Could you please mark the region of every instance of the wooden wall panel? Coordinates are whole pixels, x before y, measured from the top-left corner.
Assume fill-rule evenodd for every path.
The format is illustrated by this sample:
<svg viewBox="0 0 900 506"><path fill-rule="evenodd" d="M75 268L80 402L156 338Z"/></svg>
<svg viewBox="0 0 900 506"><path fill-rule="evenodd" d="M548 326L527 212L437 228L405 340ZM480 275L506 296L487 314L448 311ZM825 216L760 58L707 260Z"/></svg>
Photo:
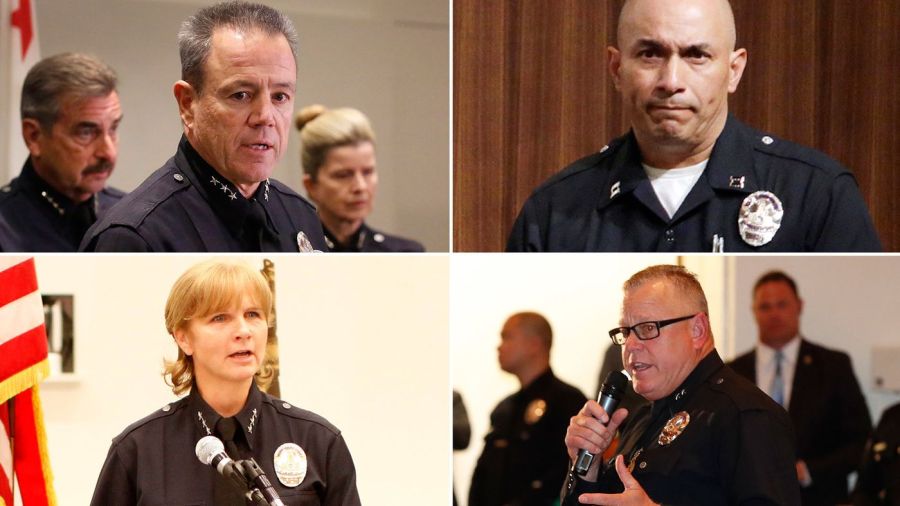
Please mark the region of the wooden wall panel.
<svg viewBox="0 0 900 506"><path fill-rule="evenodd" d="M627 129L619 99L606 70L606 46L614 41L617 15L624 0L454 0L454 251L501 251L516 215L533 188L570 162L594 152ZM887 251L900 251L900 174L896 126L900 88L896 84L900 2L874 0L733 0L740 45L749 49L749 63L738 91L730 100L731 111L754 127L827 152L854 171Z"/></svg>

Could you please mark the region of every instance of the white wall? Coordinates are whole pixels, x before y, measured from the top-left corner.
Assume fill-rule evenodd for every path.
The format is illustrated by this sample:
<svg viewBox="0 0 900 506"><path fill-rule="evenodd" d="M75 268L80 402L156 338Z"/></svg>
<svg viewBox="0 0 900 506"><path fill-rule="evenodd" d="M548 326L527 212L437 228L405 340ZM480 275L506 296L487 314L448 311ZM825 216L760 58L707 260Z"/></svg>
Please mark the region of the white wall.
<svg viewBox="0 0 900 506"><path fill-rule="evenodd" d="M465 505L475 463L483 448L483 439L489 429L489 414L499 401L520 388L515 377L498 369L496 350L502 325L510 314L525 310L539 311L550 321L554 334L551 363L554 373L564 381L576 386L588 397L594 396L603 354L611 343L607 331L618 325L621 307L621 286L629 276L647 266L660 263L677 263L677 257L673 255L487 255L455 254L452 260L451 301L451 385L461 393L468 412L472 433L469 448L454 454L454 478L458 500Z"/></svg>
<svg viewBox="0 0 900 506"><path fill-rule="evenodd" d="M282 397L324 416L341 429L356 463L359 491L364 504L418 505L446 503L450 486L448 451L450 447L448 377L448 258L435 256L346 258L278 256L275 260ZM174 358L176 349L163 324L163 307L172 283L188 267L206 256L94 256L41 256L36 259L40 290L45 293L75 293L76 380L67 382L45 381L41 389L56 489L61 506L88 504L111 440L131 423L174 399L160 375L163 357ZM261 257L246 257L251 264L261 266Z"/></svg>
<svg viewBox="0 0 900 506"><path fill-rule="evenodd" d="M810 340L828 347L849 353L857 377L863 390L875 424L884 408L900 401L900 393L876 390L873 385L871 366L872 348L876 346L900 346L900 298L897 293L900 282L900 256L889 256L772 256L758 257L744 256L736 259L735 298L737 311L735 320L737 355L753 347L757 337L757 329L750 309L752 301L752 287L758 277L768 270L777 269L783 270L795 279L804 305L801 321L801 333Z"/></svg>
<svg viewBox="0 0 900 506"><path fill-rule="evenodd" d="M369 115L378 138L379 195L370 222L376 228L419 239L429 251L449 251L449 8L444 0L377 0L303 1L271 0L267 2L291 16L299 33L297 109L315 102L331 107L354 106ZM93 53L114 67L120 75L120 94L125 117L120 128L120 158L109 184L130 191L173 155L182 131L171 86L181 77L176 38L180 23L202 5L213 4L212 0L173 1L169 0L36 0L41 54L47 56L68 50ZM298 134L292 127L288 150L273 176L302 193Z"/></svg>

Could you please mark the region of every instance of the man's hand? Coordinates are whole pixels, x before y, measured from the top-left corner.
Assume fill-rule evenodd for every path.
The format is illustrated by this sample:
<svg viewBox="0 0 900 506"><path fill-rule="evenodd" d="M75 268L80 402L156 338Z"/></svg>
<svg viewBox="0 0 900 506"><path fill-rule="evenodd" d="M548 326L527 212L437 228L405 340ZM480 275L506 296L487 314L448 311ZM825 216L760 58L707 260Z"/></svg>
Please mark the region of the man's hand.
<svg viewBox="0 0 900 506"><path fill-rule="evenodd" d="M625 489L623 493L619 494L583 494L579 496L578 501L583 504L613 506L652 506L657 505L649 497L624 464L624 456L618 455L615 461L615 465L617 473Z"/></svg>
<svg viewBox="0 0 900 506"><path fill-rule="evenodd" d="M804 460L796 460L796 469L798 477L798 481L803 488L810 486L812 483L812 478L809 472L808 467Z"/></svg>
<svg viewBox="0 0 900 506"><path fill-rule="evenodd" d="M618 427L628 414L626 408L619 408L613 414L611 419L602 407L595 400L588 400L578 414L570 419L570 424L567 429L565 440L569 457L572 462L576 461L579 450L584 449L596 456L600 456L608 448L616 433ZM600 458L595 458L587 474L583 478L589 481L596 481L598 472Z"/></svg>

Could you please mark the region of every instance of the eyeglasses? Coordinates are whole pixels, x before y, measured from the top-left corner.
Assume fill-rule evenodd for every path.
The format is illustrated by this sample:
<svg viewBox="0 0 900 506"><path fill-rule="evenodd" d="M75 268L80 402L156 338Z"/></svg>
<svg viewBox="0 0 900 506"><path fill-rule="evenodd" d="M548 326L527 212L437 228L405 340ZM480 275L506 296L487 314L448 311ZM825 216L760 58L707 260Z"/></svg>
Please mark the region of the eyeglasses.
<svg viewBox="0 0 900 506"><path fill-rule="evenodd" d="M697 314L690 315L667 320L642 322L630 327L620 327L609 330L609 335L615 345L624 345L631 332L634 332L637 338L642 341L655 339L660 336L660 328L692 318Z"/></svg>

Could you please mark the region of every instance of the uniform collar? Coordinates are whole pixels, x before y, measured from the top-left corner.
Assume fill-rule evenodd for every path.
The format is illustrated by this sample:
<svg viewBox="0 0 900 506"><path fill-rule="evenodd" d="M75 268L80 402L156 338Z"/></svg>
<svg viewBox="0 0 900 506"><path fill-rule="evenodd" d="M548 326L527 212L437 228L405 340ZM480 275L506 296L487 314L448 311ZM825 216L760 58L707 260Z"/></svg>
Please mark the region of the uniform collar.
<svg viewBox="0 0 900 506"><path fill-rule="evenodd" d="M518 394L525 396L531 395L532 393L543 389L554 380L555 376L549 366L542 374L537 377L528 385L520 390Z"/></svg>
<svg viewBox="0 0 900 506"><path fill-rule="evenodd" d="M629 132L609 163L612 168L606 187L600 189L601 194L598 206L601 210L611 204L631 194L664 222L676 221L686 214L714 197L717 191L749 194L757 191L758 187L753 168L753 141L745 139L747 134L739 121L729 113L724 129L716 141L705 170L671 220L659 201L641 164L640 150L633 130Z"/></svg>
<svg viewBox="0 0 900 506"><path fill-rule="evenodd" d="M254 381L251 385L246 403L239 413L234 416L238 422L239 429L243 434L249 448L253 450L254 437L258 430L263 395ZM215 427L222 416L207 404L203 399L195 385L188 397L188 404L191 416L201 436L215 435Z"/></svg>
<svg viewBox="0 0 900 506"><path fill-rule="evenodd" d="M98 201L96 193L91 198L82 203L76 203L53 187L38 175L29 156L24 165L20 174L19 179L21 187L26 194L48 206L58 215L62 217L73 214L74 210L80 206L87 206L90 210L95 220L96 218Z"/></svg>
<svg viewBox="0 0 900 506"><path fill-rule="evenodd" d="M359 228L349 237L346 246L338 242L334 234L326 227L324 223L322 224L327 246L331 252L362 252L364 244L372 230L363 222Z"/></svg>
<svg viewBox="0 0 900 506"><path fill-rule="evenodd" d="M669 396L651 403L651 412L654 419L665 409L669 411L667 416L671 416L675 413L681 410L681 408L692 395L700 384L704 383L707 379L724 366L724 363L714 348L713 350L696 365L694 369L679 387L674 390Z"/></svg>
<svg viewBox="0 0 900 506"><path fill-rule="evenodd" d="M235 238L241 238L252 221L251 214L255 211L254 206L260 206L264 212L265 222L264 226L274 235L279 234L270 214L270 205L271 193L270 184L268 179L261 183L254 194L249 199L244 197L232 182L228 180L223 176L204 159L200 155L183 134L178 148L184 155L190 170L185 171L192 183L204 197Z"/></svg>

